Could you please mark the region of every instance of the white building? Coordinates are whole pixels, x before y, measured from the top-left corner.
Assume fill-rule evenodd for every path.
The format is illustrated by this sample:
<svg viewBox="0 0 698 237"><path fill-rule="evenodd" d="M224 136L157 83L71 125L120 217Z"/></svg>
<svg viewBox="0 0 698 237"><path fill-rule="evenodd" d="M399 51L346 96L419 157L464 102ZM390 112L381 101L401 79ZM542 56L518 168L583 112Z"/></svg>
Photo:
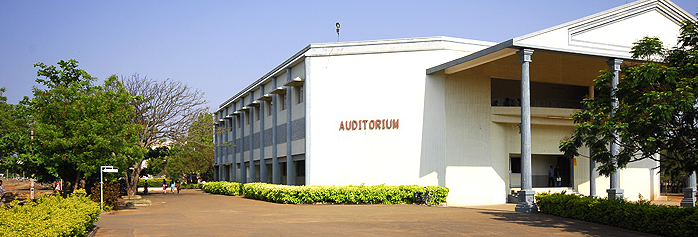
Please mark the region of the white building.
<svg viewBox="0 0 698 237"><path fill-rule="evenodd" d="M590 195L590 180L595 180L597 196L605 196L610 180L593 172L588 158L581 156L571 160L563 158L557 144L574 131L574 125L569 118L585 96L593 96L593 81L603 69L634 63L629 53L633 43L645 36L656 36L669 45L675 44L681 21L696 19L668 0L648 0L631 3L593 15L499 43L442 37L311 44L223 103L216 112L216 179L241 182L263 182L301 185L400 184L437 185L450 188L448 205L479 205L505 203L512 190L522 186L521 164L530 164L530 180L524 165L524 179L534 188L548 186L547 172L550 165L560 165L562 185L583 194ZM620 185L628 199L635 200L639 195L652 199L659 197L659 177L652 168L658 166L653 162L632 163L620 172ZM530 101L521 96L521 81L530 74ZM524 149L522 160L522 136L525 144L530 144L530 154ZM526 131L530 131L530 140L525 139Z"/></svg>

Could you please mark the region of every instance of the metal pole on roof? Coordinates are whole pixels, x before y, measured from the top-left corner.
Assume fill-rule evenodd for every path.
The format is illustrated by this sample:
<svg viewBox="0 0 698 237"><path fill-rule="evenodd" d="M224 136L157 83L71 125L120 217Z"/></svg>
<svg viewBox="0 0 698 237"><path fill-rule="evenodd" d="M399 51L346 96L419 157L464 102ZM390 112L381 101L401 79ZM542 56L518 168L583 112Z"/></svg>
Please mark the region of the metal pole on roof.
<svg viewBox="0 0 698 237"><path fill-rule="evenodd" d="M340 39L340 23L338 22L337 21L335 27L336 25L337 40L338 43Z"/></svg>

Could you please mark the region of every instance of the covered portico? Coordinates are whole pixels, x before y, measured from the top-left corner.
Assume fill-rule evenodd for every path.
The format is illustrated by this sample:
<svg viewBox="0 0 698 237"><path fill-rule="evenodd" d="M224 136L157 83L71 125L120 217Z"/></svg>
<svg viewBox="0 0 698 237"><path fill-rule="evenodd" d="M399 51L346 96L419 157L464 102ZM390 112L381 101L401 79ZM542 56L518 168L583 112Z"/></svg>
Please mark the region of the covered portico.
<svg viewBox="0 0 698 237"><path fill-rule="evenodd" d="M432 80L442 80L444 85L446 156L446 184L453 192L474 200L478 199L477 192L500 194L499 188L509 191L510 175L514 169L520 172L520 189L516 211L521 212L537 211L532 188L533 172L541 167L532 167L532 155L561 155L557 143L573 133L574 125L569 118L584 97L593 96L593 80L600 75L600 70L607 69L615 73L617 82L621 65L634 63L629 52L633 43L645 36L657 36L666 43L673 44L679 31L679 23L692 17L671 2L658 0L633 2L592 16L512 39L461 58L440 65L426 70ZM650 193L644 197L658 196L658 175L652 174L651 169L658 164L651 162L636 164L634 168L641 169L644 174L636 177L638 173L628 172L624 184L621 179L622 171L617 172L608 179L598 176L595 171L595 164L587 158L588 153L574 159L572 183L574 189L588 195L596 196L598 189L607 190L601 196L623 197L625 183L648 181L644 184L628 185L633 193ZM489 186L500 186L487 190L485 185L472 184L473 180L463 180L476 170L480 170L476 176L500 177L501 181L493 182ZM520 169L511 168L511 156L520 156ZM516 94L512 93L512 81L516 81ZM612 150L618 150L617 144L610 144Z"/></svg>

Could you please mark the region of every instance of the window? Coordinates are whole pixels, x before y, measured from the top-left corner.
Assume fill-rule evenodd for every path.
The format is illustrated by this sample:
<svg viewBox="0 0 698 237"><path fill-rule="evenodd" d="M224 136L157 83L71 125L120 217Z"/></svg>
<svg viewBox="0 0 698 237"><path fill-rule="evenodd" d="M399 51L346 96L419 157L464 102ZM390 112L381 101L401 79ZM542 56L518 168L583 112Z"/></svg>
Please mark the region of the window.
<svg viewBox="0 0 698 237"><path fill-rule="evenodd" d="M304 98L303 97L303 87L302 85L297 87L298 92L297 97L298 98L297 102L298 104L302 103Z"/></svg>
<svg viewBox="0 0 698 237"><path fill-rule="evenodd" d="M267 109L267 116L271 116L272 114L272 109L273 101L271 100L267 101L266 102L266 106L265 106Z"/></svg>
<svg viewBox="0 0 698 237"><path fill-rule="evenodd" d="M277 96L277 100L279 103L279 111L281 111L285 110L285 96L284 94L280 94Z"/></svg>
<svg viewBox="0 0 698 237"><path fill-rule="evenodd" d="M250 113L249 111L245 113L245 120L246 124L250 125L249 124L250 120Z"/></svg>
<svg viewBox="0 0 698 237"><path fill-rule="evenodd" d="M261 113L260 112L261 108L259 107L254 107L254 113L256 121L259 121L261 116L260 117Z"/></svg>
<svg viewBox="0 0 698 237"><path fill-rule="evenodd" d="M510 158L510 162L511 168L510 166L511 173L521 173L521 158L519 157L512 157Z"/></svg>

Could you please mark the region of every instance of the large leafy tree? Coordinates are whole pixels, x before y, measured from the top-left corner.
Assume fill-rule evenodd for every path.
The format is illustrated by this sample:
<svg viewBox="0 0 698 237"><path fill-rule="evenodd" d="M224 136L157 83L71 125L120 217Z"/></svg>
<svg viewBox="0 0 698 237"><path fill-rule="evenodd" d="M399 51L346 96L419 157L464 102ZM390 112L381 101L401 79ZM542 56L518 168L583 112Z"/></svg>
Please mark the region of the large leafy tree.
<svg viewBox="0 0 698 237"><path fill-rule="evenodd" d="M670 49L663 49L660 39L647 37L637 42L632 50L633 56L642 62L622 69L621 78L616 91L618 107L611 116L611 90L610 83L612 76L607 70L595 80L595 97L583 100L583 109L573 115L573 120L577 124L573 136L560 144L560 148L568 157L579 156L578 150L583 146L592 147L591 158L601 164L598 168L600 173L608 175L616 171L613 160L617 158L617 167L625 168L628 163L645 159L661 160L661 169L676 169L690 174L698 169L698 30L694 21L683 22L677 46ZM620 153L615 157L610 153L608 144L613 141L621 145ZM617 138L612 135L615 130L618 134Z"/></svg>
<svg viewBox="0 0 698 237"><path fill-rule="evenodd" d="M122 171L135 159L140 159L144 152L138 142L138 133L141 129L141 125L130 123L135 114L135 109L131 104L137 98L128 93L115 76L108 77L103 86L96 86L92 84L95 80L86 72L78 68L77 60L58 61L59 68L41 63L34 64L39 68L37 75L44 78L35 80L46 89L34 87L32 99L26 98L20 102L21 106L17 112L31 119L30 127L34 135L21 141L30 145L29 149L13 157L6 163L14 164L33 171L37 178L43 181L52 181L60 178L69 184L64 186L76 188L81 179L85 179L99 172L99 166L108 165L120 167ZM24 132L17 137L28 137L28 133Z"/></svg>
<svg viewBox="0 0 698 237"><path fill-rule="evenodd" d="M130 77L122 77L121 79L127 91L143 99L133 102L136 109L136 115L131 121L142 126L139 132L139 143L145 150L164 145L162 141L178 141L186 139L189 127L205 109L201 107L206 102L203 98L203 93L180 82L171 80L157 81L140 77L136 74ZM136 194L138 180L142 173L145 163L145 158L140 158L131 164L129 179L127 183L127 193L131 196Z"/></svg>
<svg viewBox="0 0 698 237"><path fill-rule="evenodd" d="M7 98L3 96L5 89L4 87L0 89L0 168L5 169L13 168L13 171L18 172L23 171L16 166L18 165L9 163L10 157L15 157L27 150L29 150L25 140L31 137L31 132L29 129L29 121L27 117L17 112L18 108L17 105L7 104Z"/></svg>
<svg viewBox="0 0 698 237"><path fill-rule="evenodd" d="M188 175L193 175L204 176L212 172L212 165L214 160L213 155L214 148L213 139L213 130L211 129L213 118L212 113L200 113L197 118L189 128L186 138L179 141L173 144L173 154L168 158L165 170L170 175L176 177L180 177Z"/></svg>

